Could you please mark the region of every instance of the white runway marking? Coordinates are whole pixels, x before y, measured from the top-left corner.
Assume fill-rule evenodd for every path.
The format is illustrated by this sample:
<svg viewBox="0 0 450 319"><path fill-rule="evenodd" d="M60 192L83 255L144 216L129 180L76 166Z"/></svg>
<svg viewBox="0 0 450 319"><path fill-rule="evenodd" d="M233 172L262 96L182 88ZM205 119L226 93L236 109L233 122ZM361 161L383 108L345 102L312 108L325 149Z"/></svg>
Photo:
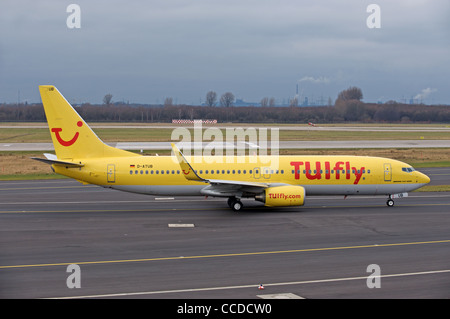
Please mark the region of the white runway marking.
<svg viewBox="0 0 450 319"><path fill-rule="evenodd" d="M259 284L251 284L247 285L228 286L216 287L198 288L171 290L157 291L137 292L119 293L105 294L91 295L79 296L63 297L47 298L50 299L70 299L93 298L123 297L130 296L149 295L166 294L175 293L198 292L210 291L225 290L235 289L252 288L256 290ZM297 285L310 284L323 283L358 280L367 280L367 276L362 276L360 277L353 277L341 278L325 279L302 281L298 281L278 283L264 284L265 287ZM411 276L426 275L446 273L450 273L450 269L446 269L444 270L440 270L417 272L385 275L381 275L380 278L385 278L400 277Z"/></svg>
<svg viewBox="0 0 450 319"><path fill-rule="evenodd" d="M168 227L171 228L192 228L196 226L193 224L168 224Z"/></svg>
<svg viewBox="0 0 450 319"><path fill-rule="evenodd" d="M306 299L302 297L292 293L279 293L277 294L270 294L258 295L256 296L262 299Z"/></svg>

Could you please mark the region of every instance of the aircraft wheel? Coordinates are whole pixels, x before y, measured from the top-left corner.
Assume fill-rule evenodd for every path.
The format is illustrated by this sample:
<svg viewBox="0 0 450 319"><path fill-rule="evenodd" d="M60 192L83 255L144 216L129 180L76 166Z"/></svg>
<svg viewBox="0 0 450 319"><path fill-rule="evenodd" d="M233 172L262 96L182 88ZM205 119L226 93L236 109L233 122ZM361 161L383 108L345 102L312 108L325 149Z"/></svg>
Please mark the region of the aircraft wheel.
<svg viewBox="0 0 450 319"><path fill-rule="evenodd" d="M236 199L232 202L231 206L232 210L236 212L241 210L243 206L242 202L240 200Z"/></svg>
<svg viewBox="0 0 450 319"><path fill-rule="evenodd" d="M236 202L236 198L234 197L229 197L227 201L228 206L231 208L232 208L232 205L235 200Z"/></svg>
<svg viewBox="0 0 450 319"><path fill-rule="evenodd" d="M393 207L394 205L394 201L392 199L388 199L386 203L388 205L386 206Z"/></svg>

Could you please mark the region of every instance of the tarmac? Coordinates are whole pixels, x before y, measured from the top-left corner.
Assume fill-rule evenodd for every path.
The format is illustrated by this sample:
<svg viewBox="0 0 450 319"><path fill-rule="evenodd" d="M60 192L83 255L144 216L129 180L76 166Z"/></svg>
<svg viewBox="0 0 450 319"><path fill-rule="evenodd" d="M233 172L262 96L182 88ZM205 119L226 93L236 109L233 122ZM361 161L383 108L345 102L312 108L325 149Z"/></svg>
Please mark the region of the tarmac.
<svg viewBox="0 0 450 319"><path fill-rule="evenodd" d="M229 209L225 199L196 197L159 197L125 193L90 185L84 186L74 180L61 180L0 182L0 298L77 298L220 299L301 298L311 299L348 298L450 298L450 193L413 192L408 198L397 199L394 207L387 207L385 196L340 197L336 196L307 197L305 207L268 208L255 201L244 201L245 209L237 214ZM434 184L448 184L450 169L426 169ZM80 288L69 288L71 270L67 267L74 264L79 266ZM265 290L257 289L262 284Z"/></svg>

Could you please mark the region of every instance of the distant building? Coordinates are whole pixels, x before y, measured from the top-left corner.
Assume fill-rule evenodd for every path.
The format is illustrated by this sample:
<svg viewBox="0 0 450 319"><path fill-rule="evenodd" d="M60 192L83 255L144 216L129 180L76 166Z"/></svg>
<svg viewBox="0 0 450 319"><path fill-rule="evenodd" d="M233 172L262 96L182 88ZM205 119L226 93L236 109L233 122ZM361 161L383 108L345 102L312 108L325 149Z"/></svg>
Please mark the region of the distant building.
<svg viewBox="0 0 450 319"><path fill-rule="evenodd" d="M259 106L262 105L258 102L247 102L242 99L236 99L236 101L232 104L235 106Z"/></svg>

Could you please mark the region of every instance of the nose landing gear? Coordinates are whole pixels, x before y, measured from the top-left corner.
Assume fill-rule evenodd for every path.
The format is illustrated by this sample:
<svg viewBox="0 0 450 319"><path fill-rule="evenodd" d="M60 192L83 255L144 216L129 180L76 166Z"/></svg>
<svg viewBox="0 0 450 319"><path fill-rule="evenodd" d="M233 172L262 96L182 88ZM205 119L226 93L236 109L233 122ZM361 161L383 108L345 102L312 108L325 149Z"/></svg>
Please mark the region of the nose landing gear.
<svg viewBox="0 0 450 319"><path fill-rule="evenodd" d="M406 193L391 194L388 199L386 203L388 207L393 207L394 205L394 200L392 199L403 198L408 197L408 193L404 192Z"/></svg>
<svg viewBox="0 0 450 319"><path fill-rule="evenodd" d="M388 207L393 207L394 205L394 200L393 199L389 197L389 198L386 203Z"/></svg>

